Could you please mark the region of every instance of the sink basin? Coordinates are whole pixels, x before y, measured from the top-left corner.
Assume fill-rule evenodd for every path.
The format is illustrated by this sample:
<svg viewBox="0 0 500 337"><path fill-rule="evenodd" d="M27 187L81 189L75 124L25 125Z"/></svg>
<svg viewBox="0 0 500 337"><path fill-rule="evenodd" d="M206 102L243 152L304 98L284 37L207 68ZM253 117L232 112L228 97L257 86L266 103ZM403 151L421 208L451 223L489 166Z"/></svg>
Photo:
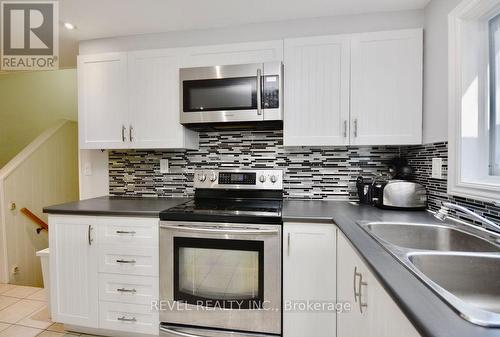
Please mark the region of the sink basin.
<svg viewBox="0 0 500 337"><path fill-rule="evenodd" d="M496 320L499 325L500 313L500 254L475 254L459 253L449 254L417 253L408 256L408 259L415 269L435 284L430 284L436 291L457 308L467 318L479 324L486 325L492 325L492 320ZM457 302L457 298L471 307L482 310L480 312L471 310ZM452 294L455 298L448 296L446 292Z"/></svg>
<svg viewBox="0 0 500 337"><path fill-rule="evenodd" d="M438 225L422 224L375 223L370 223L362 225L371 233L381 239L393 245L410 249L441 251L485 252L500 252L500 247L481 238L453 228Z"/></svg>
<svg viewBox="0 0 500 337"><path fill-rule="evenodd" d="M433 224L386 222L362 222L358 224L363 228L391 254L412 272L465 319L477 325L500 328L500 236L485 231L470 225L457 223Z"/></svg>

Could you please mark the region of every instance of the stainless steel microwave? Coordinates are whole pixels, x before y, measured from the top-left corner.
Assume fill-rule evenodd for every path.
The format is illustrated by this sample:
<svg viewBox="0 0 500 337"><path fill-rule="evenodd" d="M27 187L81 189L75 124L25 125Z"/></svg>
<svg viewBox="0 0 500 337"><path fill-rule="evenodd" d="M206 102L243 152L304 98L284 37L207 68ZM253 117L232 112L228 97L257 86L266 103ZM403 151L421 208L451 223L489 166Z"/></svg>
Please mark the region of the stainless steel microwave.
<svg viewBox="0 0 500 337"><path fill-rule="evenodd" d="M182 124L237 122L279 121L283 119L283 75L281 62L266 63L187 68L180 69L180 120Z"/></svg>

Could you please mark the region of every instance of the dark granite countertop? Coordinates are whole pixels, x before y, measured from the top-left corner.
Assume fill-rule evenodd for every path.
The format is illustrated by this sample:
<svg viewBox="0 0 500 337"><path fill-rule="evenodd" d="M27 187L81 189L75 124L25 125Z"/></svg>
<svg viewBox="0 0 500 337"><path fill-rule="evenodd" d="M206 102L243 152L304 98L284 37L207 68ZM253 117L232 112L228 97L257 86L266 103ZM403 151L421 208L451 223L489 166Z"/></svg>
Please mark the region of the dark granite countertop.
<svg viewBox="0 0 500 337"><path fill-rule="evenodd" d="M429 213L425 211L394 211L382 210L369 206L356 204L343 201L311 201L285 200L283 208L283 222L289 222L293 221L335 223L350 241L367 263L386 290L417 329L423 337L500 337L500 329L490 329L474 325L463 319L391 255L377 242L366 233L356 222L361 220L374 221L393 221L434 223L438 221ZM157 217L161 211L187 201L187 198L141 198L119 197L102 197L43 208L45 213L56 214L134 216Z"/></svg>
<svg viewBox="0 0 500 337"><path fill-rule="evenodd" d="M159 217L159 213L164 210L175 206L190 200L189 198L149 198L119 197L106 196L57 205L45 207L43 213L56 214L92 215L127 216L154 217Z"/></svg>
<svg viewBox="0 0 500 337"><path fill-rule="evenodd" d="M463 319L423 283L390 254L355 222L364 220L371 221L389 221L439 223L428 211L398 211L382 210L369 206L340 201L290 201L284 202L283 221L320 222L334 222L350 241L370 267L383 286L423 337L500 337L500 329L486 328L475 325Z"/></svg>

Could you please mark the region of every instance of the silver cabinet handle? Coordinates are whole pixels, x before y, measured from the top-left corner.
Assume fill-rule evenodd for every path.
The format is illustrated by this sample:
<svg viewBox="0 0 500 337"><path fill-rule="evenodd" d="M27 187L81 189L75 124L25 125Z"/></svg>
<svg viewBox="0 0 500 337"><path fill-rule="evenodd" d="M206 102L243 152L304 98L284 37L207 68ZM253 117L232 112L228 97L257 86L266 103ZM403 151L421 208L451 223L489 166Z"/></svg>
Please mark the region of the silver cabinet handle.
<svg viewBox="0 0 500 337"><path fill-rule="evenodd" d="M357 271L357 267L355 267L354 270L353 284L354 292L354 298L356 303L357 303L359 298L359 305L360 313L363 313L363 308L367 308L367 303L362 301L362 297L363 295L362 291L362 287L368 285L367 283L363 281L363 275ZM356 282L358 278L359 276L359 282Z"/></svg>
<svg viewBox="0 0 500 337"><path fill-rule="evenodd" d="M357 280L358 276L361 276L361 274L357 272L357 266L355 266L354 271L353 280L353 284L354 298L355 302L357 302L360 295L357 289Z"/></svg>
<svg viewBox="0 0 500 337"><path fill-rule="evenodd" d="M347 138L347 120L344 120L344 124L343 137L346 138Z"/></svg>
<svg viewBox="0 0 500 337"><path fill-rule="evenodd" d="M118 230L117 229L116 234L128 234L132 235L136 234L136 231L126 231Z"/></svg>
<svg viewBox="0 0 500 337"><path fill-rule="evenodd" d="M358 137L358 120L356 117L354 120L354 137Z"/></svg>
<svg viewBox="0 0 500 337"><path fill-rule="evenodd" d="M125 131L126 133L126 128L123 124L122 126L121 134L122 136L122 142L125 142L126 140Z"/></svg>
<svg viewBox="0 0 500 337"><path fill-rule="evenodd" d="M258 235L271 234L275 234L279 233L279 229L243 229L245 228L239 229L235 229L219 227L195 227L179 225L166 225L164 224L159 227L165 229L170 229L180 231L194 232L205 233L213 233L236 234L247 234Z"/></svg>
<svg viewBox="0 0 500 337"><path fill-rule="evenodd" d="M117 318L118 321L129 322L135 322L138 320L134 317L130 318L127 318L124 316L120 317Z"/></svg>
<svg viewBox="0 0 500 337"><path fill-rule="evenodd" d="M132 260L134 259L130 260L118 259L115 261L118 263L127 264L131 264L136 263L136 260Z"/></svg>
<svg viewBox="0 0 500 337"><path fill-rule="evenodd" d="M258 115L262 115L262 107L261 103L262 96L261 98L262 90L262 73L261 69L257 69L257 113Z"/></svg>
<svg viewBox="0 0 500 337"><path fill-rule="evenodd" d="M91 232L93 229L92 225L88 225L88 242L89 246L91 246L93 241L92 237Z"/></svg>
<svg viewBox="0 0 500 337"><path fill-rule="evenodd" d="M119 288L115 290L119 291L117 292L128 293L135 293L138 291L135 289L129 289L123 288Z"/></svg>
<svg viewBox="0 0 500 337"><path fill-rule="evenodd" d="M133 132L133 127L131 124L129 127L129 138L130 142L134 141Z"/></svg>
<svg viewBox="0 0 500 337"><path fill-rule="evenodd" d="M359 303L360 313L363 313L363 308L367 308L368 304L367 303L362 301L362 286L367 287L368 284L362 280L362 275L361 275L359 283Z"/></svg>

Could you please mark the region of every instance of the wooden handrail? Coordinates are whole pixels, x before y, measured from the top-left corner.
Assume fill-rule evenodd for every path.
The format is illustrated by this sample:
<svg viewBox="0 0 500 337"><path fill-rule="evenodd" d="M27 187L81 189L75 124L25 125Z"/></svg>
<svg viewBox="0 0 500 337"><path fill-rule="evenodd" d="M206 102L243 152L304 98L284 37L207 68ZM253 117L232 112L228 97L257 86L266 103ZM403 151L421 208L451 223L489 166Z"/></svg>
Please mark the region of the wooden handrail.
<svg viewBox="0 0 500 337"><path fill-rule="evenodd" d="M48 232L48 224L46 223L41 219L26 208L22 208L20 211L31 220L40 226L40 228L37 228L37 233L39 234L41 230L47 230Z"/></svg>

